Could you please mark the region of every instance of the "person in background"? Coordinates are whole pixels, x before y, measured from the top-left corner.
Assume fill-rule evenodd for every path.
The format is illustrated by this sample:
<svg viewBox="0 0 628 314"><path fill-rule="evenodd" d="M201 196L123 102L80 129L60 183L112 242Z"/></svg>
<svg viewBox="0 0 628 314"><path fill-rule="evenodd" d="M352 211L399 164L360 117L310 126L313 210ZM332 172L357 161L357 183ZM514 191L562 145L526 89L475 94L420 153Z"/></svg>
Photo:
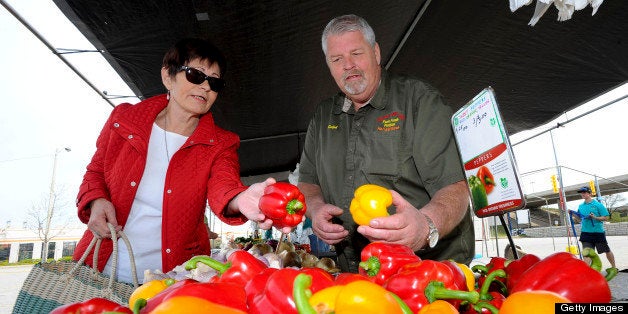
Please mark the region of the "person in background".
<svg viewBox="0 0 628 314"><path fill-rule="evenodd" d="M380 49L371 26L362 18L354 15L336 17L328 23L322 35L322 47L329 70L341 92L319 104L309 125L300 162L299 188L305 194L308 208L306 215L311 219L314 233L325 242L334 245L342 271L357 272L361 249L370 242L379 241L408 245L421 257L436 260L450 259L469 264L475 253L474 233L469 207L469 194L450 124L452 111L438 92L427 84L414 78L394 75L381 68ZM366 183L380 185L392 190L395 212L388 217L372 219L368 226L356 226L348 210L355 190Z"/></svg>
<svg viewBox="0 0 628 314"><path fill-rule="evenodd" d="M161 70L161 79L168 93L144 100L134 105L126 103L115 106L96 141L96 151L87 167L77 198L78 216L88 228L77 245L73 258L77 260L82 256L93 237L112 238L107 223L125 232L130 241L140 282L145 270L160 270L165 273L196 255L210 254L210 231L203 219L207 205L224 222L233 225L244 224L247 220L256 221L262 229L271 229L272 221L264 216L258 207L258 202L266 186L276 181L272 178L245 187L240 179L237 151L239 144L239 136L217 126L209 110L225 87L226 60L219 50L207 40L190 38L178 42L165 53ZM128 250L124 241L119 240L118 281L132 282ZM98 269L110 275L112 264L112 241L106 238L100 248ZM91 266L92 252L86 261Z"/></svg>
<svg viewBox="0 0 628 314"><path fill-rule="evenodd" d="M614 255L607 242L603 222L609 220L610 215L606 207L601 203L592 197L592 192L590 188L586 186L577 190L584 202L579 205L578 210L579 215L572 213L572 217L577 217L581 223L581 233L580 238L583 248L595 248L598 254L605 253L611 267L606 269L607 273L616 273L619 271L616 267Z"/></svg>

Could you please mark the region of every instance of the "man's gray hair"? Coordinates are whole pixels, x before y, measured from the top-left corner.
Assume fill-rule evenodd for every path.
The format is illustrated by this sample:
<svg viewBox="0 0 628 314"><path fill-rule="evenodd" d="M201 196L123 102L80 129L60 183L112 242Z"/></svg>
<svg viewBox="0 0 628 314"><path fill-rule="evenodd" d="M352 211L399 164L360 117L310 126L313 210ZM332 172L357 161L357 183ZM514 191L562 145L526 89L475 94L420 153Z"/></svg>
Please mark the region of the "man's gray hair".
<svg viewBox="0 0 628 314"><path fill-rule="evenodd" d="M356 15L351 14L337 17L331 20L326 26L322 34L321 42L324 54L327 55L327 38L331 35L339 35L353 31L360 31L368 43L373 47L375 46L376 42L375 34L373 30L366 20Z"/></svg>

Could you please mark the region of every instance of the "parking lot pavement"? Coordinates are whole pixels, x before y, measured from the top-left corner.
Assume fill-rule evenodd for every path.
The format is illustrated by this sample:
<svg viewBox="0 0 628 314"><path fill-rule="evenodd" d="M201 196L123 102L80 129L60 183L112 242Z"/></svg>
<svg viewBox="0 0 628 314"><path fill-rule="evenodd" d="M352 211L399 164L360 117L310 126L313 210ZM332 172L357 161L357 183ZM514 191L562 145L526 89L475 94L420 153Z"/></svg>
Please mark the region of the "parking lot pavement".
<svg viewBox="0 0 628 314"><path fill-rule="evenodd" d="M24 281L28 275L33 265L23 265L21 266L4 266L0 267L0 289L0 313L10 313L12 312L15 301Z"/></svg>

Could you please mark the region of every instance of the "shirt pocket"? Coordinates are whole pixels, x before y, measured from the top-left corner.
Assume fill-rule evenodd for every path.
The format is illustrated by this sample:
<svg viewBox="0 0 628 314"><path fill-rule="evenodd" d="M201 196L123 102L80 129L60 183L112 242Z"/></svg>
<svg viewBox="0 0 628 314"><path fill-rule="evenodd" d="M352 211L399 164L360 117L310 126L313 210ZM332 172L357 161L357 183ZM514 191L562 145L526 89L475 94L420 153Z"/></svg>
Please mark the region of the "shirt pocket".
<svg viewBox="0 0 628 314"><path fill-rule="evenodd" d="M389 186L395 183L400 177L400 169L399 162L401 155L400 138L394 134L379 132L375 132L375 134L367 139L363 165L361 170L369 183Z"/></svg>

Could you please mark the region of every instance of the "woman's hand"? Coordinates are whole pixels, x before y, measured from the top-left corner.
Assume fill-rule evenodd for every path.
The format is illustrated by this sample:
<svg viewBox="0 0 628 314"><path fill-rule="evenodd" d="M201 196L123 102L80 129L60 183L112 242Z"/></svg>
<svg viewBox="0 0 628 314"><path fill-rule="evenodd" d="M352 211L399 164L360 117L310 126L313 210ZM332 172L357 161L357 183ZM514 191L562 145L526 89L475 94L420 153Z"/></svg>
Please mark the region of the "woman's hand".
<svg viewBox="0 0 628 314"><path fill-rule="evenodd" d="M100 238L111 238L111 233L107 224L107 223L111 223L114 227L116 231L120 231L122 227L118 225L117 220L115 214L115 208L111 202L103 198L99 198L91 202L91 206L90 207L91 211L90 218L87 224L88 229L91 230L95 237Z"/></svg>
<svg viewBox="0 0 628 314"><path fill-rule="evenodd" d="M256 222L261 229L266 230L270 229L272 226L272 220L265 217L265 216L261 211L259 207L259 201L264 192L265 188L269 185L276 183L275 178L267 178L265 181L252 184L249 188L236 196L229 204L229 211L238 211L248 219L251 221ZM281 228L281 232L286 233L292 232L290 227Z"/></svg>

